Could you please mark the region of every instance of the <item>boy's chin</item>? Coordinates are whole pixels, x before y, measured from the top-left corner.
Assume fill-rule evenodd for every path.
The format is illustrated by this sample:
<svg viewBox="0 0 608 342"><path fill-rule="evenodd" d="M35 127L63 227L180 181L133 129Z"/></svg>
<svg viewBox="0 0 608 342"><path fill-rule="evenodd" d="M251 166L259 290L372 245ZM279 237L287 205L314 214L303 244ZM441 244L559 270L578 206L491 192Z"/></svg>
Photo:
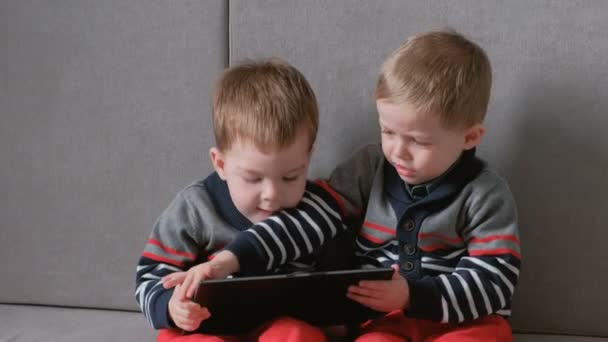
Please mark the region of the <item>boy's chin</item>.
<svg viewBox="0 0 608 342"><path fill-rule="evenodd" d="M256 223L263 221L269 217L274 213L266 211L258 210L253 214L249 216L250 221L255 224Z"/></svg>
<svg viewBox="0 0 608 342"><path fill-rule="evenodd" d="M401 179L406 183L411 186L413 186L423 184L429 181L430 179L423 178L417 177L405 177L400 175L400 179Z"/></svg>

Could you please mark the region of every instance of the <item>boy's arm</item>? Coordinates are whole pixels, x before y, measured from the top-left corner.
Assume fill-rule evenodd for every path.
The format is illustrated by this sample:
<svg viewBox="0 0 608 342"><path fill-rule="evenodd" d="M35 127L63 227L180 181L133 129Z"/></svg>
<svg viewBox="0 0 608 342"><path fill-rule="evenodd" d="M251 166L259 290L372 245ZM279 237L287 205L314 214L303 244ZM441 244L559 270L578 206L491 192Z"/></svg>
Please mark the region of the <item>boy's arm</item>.
<svg viewBox="0 0 608 342"><path fill-rule="evenodd" d="M316 184L309 184L300 202L297 207L283 210L237 235L235 239L225 247L225 250L232 252L238 261L239 272L244 275L252 275L265 272L295 260L302 256L310 255L326 242L345 230L346 227L341 216L339 202L327 191L322 187Z"/></svg>
<svg viewBox="0 0 608 342"><path fill-rule="evenodd" d="M195 261L199 255L196 240L190 229L200 223L196 222L198 215L191 215L194 211L192 206L181 192L158 219L141 255L137 266L136 279L136 299L142 312L153 327L157 329L174 327L168 313L168 304L174 289L164 289L160 279L170 273L187 270Z"/></svg>
<svg viewBox="0 0 608 342"><path fill-rule="evenodd" d="M361 216L361 210L366 202L379 163L383 162L382 152L378 145L370 145L360 150L348 160L337 167L327 181L318 181L307 186L307 190L297 207L284 210L261 222L239 235L225 248L236 256L242 274L248 275L270 270L285 263L296 260L299 256L311 254L327 241L346 229L345 221Z"/></svg>
<svg viewBox="0 0 608 342"><path fill-rule="evenodd" d="M405 311L406 315L419 318L423 318L446 323L458 323L491 314L500 314L509 317L512 297L518 280L521 256L515 203L507 185L501 181L490 190L480 196L473 198L467 212L469 227L465 228L463 238L467 246L467 251L450 273L409 281L411 303ZM423 256L422 264L427 264L427 268L446 270L431 258L425 261Z"/></svg>

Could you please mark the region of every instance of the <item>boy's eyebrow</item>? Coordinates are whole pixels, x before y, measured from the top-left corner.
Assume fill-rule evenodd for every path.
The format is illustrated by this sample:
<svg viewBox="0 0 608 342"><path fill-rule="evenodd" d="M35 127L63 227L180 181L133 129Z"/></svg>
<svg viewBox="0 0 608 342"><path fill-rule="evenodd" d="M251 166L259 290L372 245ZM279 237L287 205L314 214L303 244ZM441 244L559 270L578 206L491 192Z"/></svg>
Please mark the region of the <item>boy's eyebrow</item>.
<svg viewBox="0 0 608 342"><path fill-rule="evenodd" d="M432 135L426 133L422 133L418 131L408 132L407 136L410 136L422 139L431 139L432 137ZM393 129L389 127L388 127L380 121L380 128L393 131Z"/></svg>
<svg viewBox="0 0 608 342"><path fill-rule="evenodd" d="M253 175L257 175L261 173L260 172L256 170L247 168L248 167L238 167L239 170L246 173ZM306 168L306 165L304 164L301 165L296 167L292 169L285 172L286 173L293 173L301 170Z"/></svg>

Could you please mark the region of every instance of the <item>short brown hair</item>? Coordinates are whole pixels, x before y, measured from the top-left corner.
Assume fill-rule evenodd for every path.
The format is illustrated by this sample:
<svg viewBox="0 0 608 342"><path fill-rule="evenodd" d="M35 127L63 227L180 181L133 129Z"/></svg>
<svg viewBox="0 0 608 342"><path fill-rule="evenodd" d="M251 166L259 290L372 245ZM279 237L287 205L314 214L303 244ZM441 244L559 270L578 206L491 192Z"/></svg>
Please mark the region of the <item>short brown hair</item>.
<svg viewBox="0 0 608 342"><path fill-rule="evenodd" d="M387 58L382 67L377 84L375 95L376 100L387 100L394 103L410 103L421 112L439 115L440 121L444 127L469 127L483 121L489 101L492 78L490 62L484 50L460 34L453 31L435 31L411 37Z"/></svg>
<svg viewBox="0 0 608 342"><path fill-rule="evenodd" d="M229 149L236 140L241 139L253 142L260 150L265 151L284 148L291 144L302 128L308 129L311 147L315 140L318 128L318 108L315 94L304 76L294 67L279 59L274 58L266 61L251 61L226 69L216 85L212 100L212 116L217 147L221 150Z"/></svg>

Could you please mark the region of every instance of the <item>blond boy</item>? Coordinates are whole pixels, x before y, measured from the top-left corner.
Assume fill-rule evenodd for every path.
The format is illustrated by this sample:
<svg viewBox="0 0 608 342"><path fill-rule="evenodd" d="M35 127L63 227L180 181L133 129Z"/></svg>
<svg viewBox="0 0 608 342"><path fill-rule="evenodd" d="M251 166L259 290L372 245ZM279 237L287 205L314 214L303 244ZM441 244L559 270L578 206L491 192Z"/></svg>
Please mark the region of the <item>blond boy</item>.
<svg viewBox="0 0 608 342"><path fill-rule="evenodd" d="M483 125L491 89L491 67L485 52L477 45L454 31L424 33L410 38L384 62L376 88L376 101L382 144L364 147L346 162L337 167L325 184L326 189L334 195L344 214L357 217L361 223L355 243L356 256L361 267L392 266L396 270L391 281L365 281L348 289L348 297L368 307L387 313L383 318L368 322L360 327L358 341L463 341L512 341L511 330L506 318L510 316L512 295L518 280L521 256L515 202L506 182L475 157L475 149L485 133ZM249 272L279 265L278 256L290 252L291 245L286 239L278 242L267 239L268 249L250 248L260 243L253 236L260 228L255 228L242 234L228 246L214 266L227 272L238 270ZM284 225L274 225L276 232L285 231Z"/></svg>
<svg viewBox="0 0 608 342"><path fill-rule="evenodd" d="M179 192L173 201L157 220L139 261L137 272L136 297L144 314L156 329L162 329L157 341L214 341L235 338L269 341L322 341L326 339L320 329L294 319L281 318L238 336L213 336L202 334L183 334L183 332L197 332L211 313L205 308L191 301L192 295L178 282L176 287L163 285L172 275L182 273L197 264L210 259L240 232L267 218L275 212L294 207L301 201L319 203L324 201L313 194L321 190L305 179L318 126L318 110L314 93L302 74L292 66L276 59L264 62L249 63L227 69L217 84L213 97L212 112L216 145L210 149L209 153L215 172ZM283 268L283 272L298 267L312 267L315 261L311 249L303 251L304 257L290 256L299 262ZM235 329L240 325L235 307ZM333 219L339 225L339 219Z"/></svg>

